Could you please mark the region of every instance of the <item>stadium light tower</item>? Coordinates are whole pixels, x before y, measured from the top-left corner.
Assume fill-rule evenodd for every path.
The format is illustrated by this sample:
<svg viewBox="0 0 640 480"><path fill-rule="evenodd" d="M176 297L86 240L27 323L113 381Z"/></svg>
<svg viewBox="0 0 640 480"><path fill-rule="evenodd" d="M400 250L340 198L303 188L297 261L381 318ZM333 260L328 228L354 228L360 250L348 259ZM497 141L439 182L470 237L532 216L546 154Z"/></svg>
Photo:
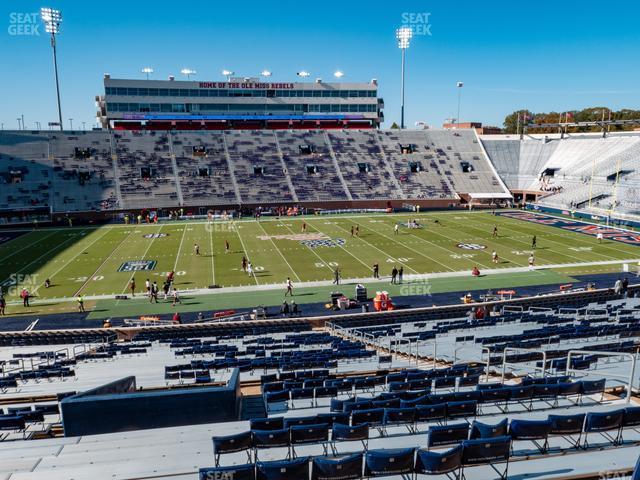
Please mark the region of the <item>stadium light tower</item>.
<svg viewBox="0 0 640 480"><path fill-rule="evenodd" d="M296 73L297 76L304 78L309 77L311 74L308 72L304 70L301 71Z"/></svg>
<svg viewBox="0 0 640 480"><path fill-rule="evenodd" d="M146 74L146 79L149 80L149 75L153 73L154 73L154 69L150 67L145 67L140 71L145 74Z"/></svg>
<svg viewBox="0 0 640 480"><path fill-rule="evenodd" d="M338 70L335 72L334 73L334 77L341 79L344 75L344 73L342 71Z"/></svg>
<svg viewBox="0 0 640 480"><path fill-rule="evenodd" d="M457 85L458 93L458 97L457 116L457 120L458 128L460 125L460 112L461 96L462 88L464 84L463 82L457 82L456 87Z"/></svg>
<svg viewBox="0 0 640 480"><path fill-rule="evenodd" d="M404 110L405 88L405 53L407 48L409 48L410 40L413 35L413 28L404 26L406 27L401 27L396 30L396 38L398 41L398 46L401 50L402 54L401 77L401 123L400 128L404 130Z"/></svg>
<svg viewBox="0 0 640 480"><path fill-rule="evenodd" d="M181 71L182 74L186 76L187 76L188 80L189 80L191 75L196 75L197 73L196 71L189 68L183 68Z"/></svg>
<svg viewBox="0 0 640 480"><path fill-rule="evenodd" d="M222 75L226 77L227 78L227 82L230 82L231 78L234 74L236 72L229 70L225 69L223 70L222 71Z"/></svg>
<svg viewBox="0 0 640 480"><path fill-rule="evenodd" d="M51 44L53 52L53 57L57 100L59 127L62 132L63 129L63 123L61 109L59 82L57 63L56 40L56 35L60 33L60 25L62 21L62 15L60 11L52 8L41 8L40 15L45 27L45 31L51 34Z"/></svg>

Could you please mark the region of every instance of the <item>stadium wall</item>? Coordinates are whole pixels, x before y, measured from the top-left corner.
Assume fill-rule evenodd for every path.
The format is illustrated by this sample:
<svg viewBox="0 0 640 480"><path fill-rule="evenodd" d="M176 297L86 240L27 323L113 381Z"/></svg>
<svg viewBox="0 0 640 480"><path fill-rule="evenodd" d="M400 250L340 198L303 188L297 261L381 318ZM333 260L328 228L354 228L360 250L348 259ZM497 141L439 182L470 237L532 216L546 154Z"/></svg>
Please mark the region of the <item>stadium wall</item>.
<svg viewBox="0 0 640 480"><path fill-rule="evenodd" d="M189 387L157 391L137 391L135 377L126 377L118 380L64 399L60 403L63 429L66 437L147 429L238 420L241 400L239 370L235 368L226 386L215 386Z"/></svg>

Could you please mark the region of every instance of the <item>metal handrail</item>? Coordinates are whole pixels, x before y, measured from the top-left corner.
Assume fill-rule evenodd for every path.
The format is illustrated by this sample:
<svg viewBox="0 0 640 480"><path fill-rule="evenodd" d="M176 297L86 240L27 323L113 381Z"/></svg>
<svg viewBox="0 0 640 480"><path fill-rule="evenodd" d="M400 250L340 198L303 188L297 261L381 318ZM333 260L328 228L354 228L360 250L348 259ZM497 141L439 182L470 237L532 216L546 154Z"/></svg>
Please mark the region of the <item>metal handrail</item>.
<svg viewBox="0 0 640 480"><path fill-rule="evenodd" d="M533 366L533 370L542 370L542 376L545 377L546 373L547 354L545 350L533 349L522 348L512 347L506 347L503 352L502 378L502 382L504 383L506 371L506 366L508 363L511 365L516 365L516 364L506 361L507 357L507 353L510 351L515 352L520 352L541 353L543 357L542 367Z"/></svg>
<svg viewBox="0 0 640 480"><path fill-rule="evenodd" d="M629 404L631 400L633 383L637 360L636 355L626 352L601 351L583 350L569 350L567 357L567 363L565 371L565 374L568 375L572 372L580 372L581 370L570 368L572 355L576 354L583 355L600 355L616 357L624 356L631 359L631 369L628 377L625 375L607 372L606 376L611 377L628 378L628 385L627 390L626 403Z"/></svg>

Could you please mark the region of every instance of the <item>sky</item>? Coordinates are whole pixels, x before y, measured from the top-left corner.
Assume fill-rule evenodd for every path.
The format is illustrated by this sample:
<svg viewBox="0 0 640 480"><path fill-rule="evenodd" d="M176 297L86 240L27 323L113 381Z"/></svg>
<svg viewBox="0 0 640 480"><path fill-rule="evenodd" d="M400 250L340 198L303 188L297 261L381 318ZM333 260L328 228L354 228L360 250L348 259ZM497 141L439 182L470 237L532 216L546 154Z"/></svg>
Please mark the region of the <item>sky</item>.
<svg viewBox="0 0 640 480"><path fill-rule="evenodd" d="M140 69L148 65L156 70L152 78L164 79L186 67L197 70L196 80L223 81L221 69L231 69L239 76L255 76L265 68L273 72L272 81L296 81L295 71L306 70L328 82L337 68L345 73L342 81L379 81L379 95L384 99L385 127L399 121L401 56L395 38L395 29L409 23L415 32L406 56L406 125L410 128L420 121L438 128L447 118L456 116L458 96L456 83L462 81L460 120L500 126L508 113L525 108L534 112L575 110L591 106L607 106L612 109L640 107L640 27L640 2L628 0L606 3L584 0L522 2L497 0L487 1L398 0L242 1L51 0L47 3L24 0L0 0L0 128L15 129L22 114L28 130L57 119L51 50L48 37L35 15L43 5L63 11L62 33L57 40L63 118L66 127L95 126L94 96L103 92L103 73L110 73L113 78L145 78Z"/></svg>

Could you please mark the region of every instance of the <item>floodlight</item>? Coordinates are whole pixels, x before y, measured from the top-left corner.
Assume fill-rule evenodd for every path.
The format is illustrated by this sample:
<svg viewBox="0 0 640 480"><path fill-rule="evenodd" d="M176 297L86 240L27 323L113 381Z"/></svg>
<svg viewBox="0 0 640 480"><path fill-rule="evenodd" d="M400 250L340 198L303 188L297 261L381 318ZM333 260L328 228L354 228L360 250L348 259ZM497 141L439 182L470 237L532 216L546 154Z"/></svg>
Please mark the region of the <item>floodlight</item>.
<svg viewBox="0 0 640 480"><path fill-rule="evenodd" d="M410 27L401 27L396 30L396 37L398 41L398 47L403 50L409 47L410 40L413 36L413 29Z"/></svg>
<svg viewBox="0 0 640 480"><path fill-rule="evenodd" d="M154 69L150 67L145 67L141 69L142 74L143 73L146 74L147 81L149 79L149 75L153 73L154 71Z"/></svg>
<svg viewBox="0 0 640 480"><path fill-rule="evenodd" d="M304 77L302 78L309 77L311 74L309 72L303 70L299 72L297 72L297 76Z"/></svg>
<svg viewBox="0 0 640 480"><path fill-rule="evenodd" d="M266 69L261 72L261 76L265 77L269 77L272 76L272 72Z"/></svg>
<svg viewBox="0 0 640 480"><path fill-rule="evenodd" d="M187 77L189 79L191 75L195 75L197 72L194 70L187 68L183 68L181 71L181 73Z"/></svg>
<svg viewBox="0 0 640 480"><path fill-rule="evenodd" d="M345 75L344 74L342 71L338 70L334 73L334 76L337 78L341 78Z"/></svg>
<svg viewBox="0 0 640 480"><path fill-rule="evenodd" d="M60 93L57 63L56 35L60 33L60 27L62 20L62 13L58 10L47 7L42 7L40 13L41 18L45 26L45 31L51 35L51 43L53 54L54 70L56 89L57 104L60 130L63 130L63 126L61 108Z"/></svg>

